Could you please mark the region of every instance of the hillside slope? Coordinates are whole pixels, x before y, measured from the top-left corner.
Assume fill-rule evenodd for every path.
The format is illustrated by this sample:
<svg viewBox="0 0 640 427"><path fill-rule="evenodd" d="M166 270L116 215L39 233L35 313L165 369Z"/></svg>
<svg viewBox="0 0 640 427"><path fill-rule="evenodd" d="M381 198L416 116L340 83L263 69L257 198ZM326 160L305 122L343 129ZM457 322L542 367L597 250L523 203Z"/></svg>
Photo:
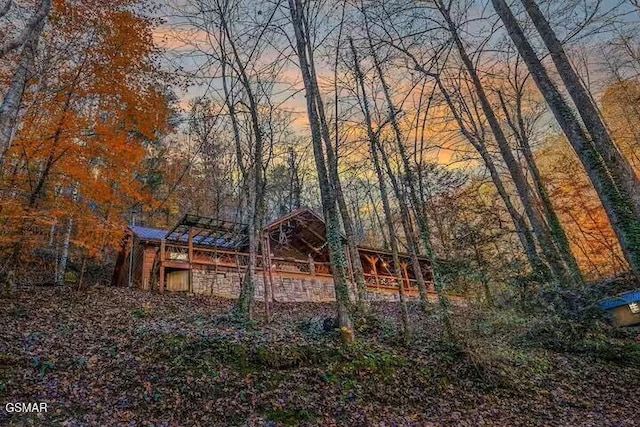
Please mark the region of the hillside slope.
<svg viewBox="0 0 640 427"><path fill-rule="evenodd" d="M519 324L512 319L482 316L469 310L456 313L455 321L465 342L461 350L442 343L436 320L413 309L414 341L408 349L397 342L394 304L374 305L375 317L359 327L358 344L349 348L338 345L331 332L326 332L324 319L333 313L330 305L299 304L275 305L273 324L238 325L228 315L231 301L183 295L158 295L123 289L97 288L79 296L67 288L31 288L1 301L0 310L0 425L102 426L333 425L356 426L380 425L461 426L498 425L632 426L640 423L640 370L633 352L640 347L631 337L619 342L631 354L625 358L604 352L572 354L542 349L523 343L518 327L502 328L500 323ZM47 414L7 414L3 403L47 401Z"/></svg>

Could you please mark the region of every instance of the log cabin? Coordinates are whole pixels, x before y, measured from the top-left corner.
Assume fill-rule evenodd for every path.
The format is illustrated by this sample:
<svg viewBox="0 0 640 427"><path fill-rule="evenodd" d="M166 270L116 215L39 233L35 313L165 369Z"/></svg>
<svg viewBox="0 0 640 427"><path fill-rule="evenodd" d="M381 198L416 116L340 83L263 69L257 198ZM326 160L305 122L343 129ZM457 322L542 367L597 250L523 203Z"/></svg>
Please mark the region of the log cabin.
<svg viewBox="0 0 640 427"><path fill-rule="evenodd" d="M239 223L187 214L170 230L133 226L128 227L117 261L112 283L116 286L127 286L160 292L188 292L237 299L249 259L247 227ZM282 302L327 302L336 300L323 219L311 209L303 208L276 219L265 226L262 231L261 251L257 258L255 299ZM398 288L392 254L382 249L358 246L358 255L362 263L367 289L367 297L371 300L397 300ZM401 253L400 260L404 291L410 297L417 297L418 291L409 254ZM432 274L427 257L418 258L431 297L434 297ZM348 246L344 240L343 245L348 266L347 274L351 292L355 297L355 285Z"/></svg>

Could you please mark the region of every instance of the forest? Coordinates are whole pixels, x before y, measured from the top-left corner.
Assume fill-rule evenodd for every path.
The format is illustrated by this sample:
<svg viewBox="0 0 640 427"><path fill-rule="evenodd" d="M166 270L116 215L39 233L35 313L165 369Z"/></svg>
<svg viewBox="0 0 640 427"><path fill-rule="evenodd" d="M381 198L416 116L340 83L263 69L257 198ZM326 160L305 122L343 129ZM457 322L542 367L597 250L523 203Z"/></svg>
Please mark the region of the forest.
<svg viewBox="0 0 640 427"><path fill-rule="evenodd" d="M490 425L637 426L640 375L640 1L625 0L0 0L0 411L2 425L185 425L367 425L463 426ZM174 230L189 217L209 218L209 223L242 224L243 258L236 251L237 295L232 299L189 292L163 292L165 238L160 238L149 276L160 275L160 285L131 285L137 230ZM268 226L300 210L313 212L323 224L321 235L309 225L321 246L299 237L308 247L309 273L315 277L314 256L327 261L332 301L277 300L267 286ZM359 254L375 249L384 253L391 288L389 300L370 298L370 268ZM13 403L47 402L48 410L19 413ZM129 262L129 285L116 286L118 271ZM188 263L193 262L192 231L188 231Z"/></svg>

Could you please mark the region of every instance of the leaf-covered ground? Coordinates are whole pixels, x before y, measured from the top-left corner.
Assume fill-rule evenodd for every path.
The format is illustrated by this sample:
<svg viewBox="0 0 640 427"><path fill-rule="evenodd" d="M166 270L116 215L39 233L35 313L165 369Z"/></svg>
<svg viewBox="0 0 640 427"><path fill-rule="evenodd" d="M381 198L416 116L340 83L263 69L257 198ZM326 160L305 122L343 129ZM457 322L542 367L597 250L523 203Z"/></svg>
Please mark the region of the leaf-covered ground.
<svg viewBox="0 0 640 427"><path fill-rule="evenodd" d="M239 325L228 316L231 301L184 295L158 295L125 289L95 288L79 296L67 288L30 288L0 302L0 425L103 426L223 426L227 425L462 426L501 425L640 426L640 368L634 359L554 352L522 344L514 330L500 327L500 321L458 311L455 321L465 339L464 351L443 344L435 318L412 309L414 335L411 347L403 347L397 340L394 304L374 305L375 318L359 326L358 345L341 347L322 323L332 312L331 305L305 304L276 305L272 324ZM47 414L8 414L4 408L6 402L48 402ZM624 348L635 348L639 343L628 337Z"/></svg>

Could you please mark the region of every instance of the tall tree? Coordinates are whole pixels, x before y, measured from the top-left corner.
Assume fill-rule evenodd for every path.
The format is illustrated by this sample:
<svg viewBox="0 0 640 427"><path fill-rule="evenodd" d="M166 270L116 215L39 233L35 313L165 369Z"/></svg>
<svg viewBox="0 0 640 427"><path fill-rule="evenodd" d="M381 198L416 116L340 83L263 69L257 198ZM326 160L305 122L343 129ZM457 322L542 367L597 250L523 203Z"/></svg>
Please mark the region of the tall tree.
<svg viewBox="0 0 640 427"><path fill-rule="evenodd" d="M334 189L336 200L340 213L349 251L348 251L355 281L357 292L357 307L361 314L367 313L368 305L364 273L355 237L353 222L347 205L338 167L338 143L340 136L339 129L338 114L335 115L335 137L336 141L335 148L332 144L329 125L326 115L324 103L320 91L315 68L314 47L310 44L306 47L309 58L311 81L314 87L315 99L322 137L324 142L327 159L329 177ZM334 80L336 77L339 51L344 22L344 3L342 9L343 16L340 23L335 55L334 67ZM305 37L311 41L310 26L307 24ZM337 91L336 93L336 108L338 108Z"/></svg>
<svg viewBox="0 0 640 427"><path fill-rule="evenodd" d="M522 170L514 155L493 107L486 93L485 88L480 78L476 67L470 57L460 35L460 30L454 21L449 7L441 0L436 0L436 6L444 21L461 60L474 88L480 104L482 112L488 123L503 159L509 171L520 199L536 236L539 242L541 250L557 281L573 284L580 280L571 275L563 263L557 247L553 243L548 227L541 214L535 207L535 202L532 195Z"/></svg>
<svg viewBox="0 0 640 427"><path fill-rule="evenodd" d="M627 160L614 143L593 99L585 88L570 61L561 42L538 6L535 0L521 0L521 1L549 52L557 70L583 122L595 148L600 154L616 184L628 195L636 216L640 216L640 180Z"/></svg>
<svg viewBox="0 0 640 427"><path fill-rule="evenodd" d="M308 55L309 46L311 42L307 37L308 32L306 30L309 24L302 0L288 0L289 12L295 35L295 47L306 95L306 103L312 142L326 226L326 235L336 295L339 325L342 330L342 336L345 341L353 341L354 337L353 328L349 307L349 292L345 269L346 263L340 228L340 221L334 186L331 182L327 162L323 148L322 132L317 107L317 99L320 95L317 91L317 87L311 74L313 68L311 64L312 59Z"/></svg>
<svg viewBox="0 0 640 427"><path fill-rule="evenodd" d="M261 232L264 221L264 167L263 160L265 140L259 111L260 107L251 82L247 73L247 65L241 57L229 22L227 14L233 6L230 2L226 1L217 4L220 27L230 48L232 60L237 73L238 80L244 90L248 105L253 140L251 164L251 170L249 174L248 193L249 198L248 225L249 260L238 300L236 306L236 312L243 317L249 318L254 299L256 276L257 255L261 239Z"/></svg>
<svg viewBox="0 0 640 427"><path fill-rule="evenodd" d="M205 142L210 143L209 139L224 139L235 155L235 166L239 176L238 189L235 217L238 222L247 223L248 255L242 265L245 269L234 313L242 318L249 318L252 314L257 279L258 254L263 243L263 229L266 213L265 196L267 184L266 171L271 161L274 141L286 133L287 120L280 112L276 86L283 62L280 55L272 56L271 46L278 43L277 37L271 29L274 17L279 13L279 5L268 7L241 0L189 0L172 6L175 18L189 33L193 31L207 35L201 39L190 37L179 39L185 44L182 54L199 65L184 69L188 74L204 91L203 98L218 108L211 111L225 131L210 135ZM206 159L214 162L220 159Z"/></svg>
<svg viewBox="0 0 640 427"><path fill-rule="evenodd" d="M618 187L612 174L616 172L609 170L605 161L581 127L573 112L564 100L560 92L550 78L507 4L505 0L492 0L493 5L530 72L540 91L582 163L602 202L628 262L636 277L640 279L640 218L634 213L632 198L625 187Z"/></svg>
<svg viewBox="0 0 640 427"><path fill-rule="evenodd" d="M513 96L515 105L513 114L507 105L502 91L498 91L498 97L507 123L513 133L525 160L526 165L530 173L531 179L539 200L542 211L549 226L553 240L560 249L560 253L563 257L565 263L574 275L582 280L581 272L575 257L572 253L568 238L556 212L537 165L534 158L528 129L524 119L523 106L524 92L528 75L523 78L521 84L518 80L517 70L513 86L514 90Z"/></svg>
<svg viewBox="0 0 640 427"><path fill-rule="evenodd" d="M389 234L389 244L391 248L393 262L394 274L398 288L402 323L403 329L403 337L406 343L410 338L410 326L403 281L398 248L398 240L394 224L385 178L380 164L379 153L379 132L374 131L372 123L372 119L366 89L358 55L351 38L349 41L354 63L354 72L358 88L356 92L361 94L360 103L364 118L369 145L370 154L377 178L383 209L385 224Z"/></svg>
<svg viewBox="0 0 640 427"><path fill-rule="evenodd" d="M0 169L2 166L5 154L11 144L19 118L19 114L24 93L28 80L32 76L40 37L51 9L51 0L41 0L37 10L18 36L10 38L0 45L0 58L12 51L22 47L17 66L16 66L9 86L4 95L0 109ZM9 1L4 5L0 18L8 12L13 2Z"/></svg>
<svg viewBox="0 0 640 427"><path fill-rule="evenodd" d="M366 14L363 10L369 50L382 90L387 106L389 122L392 128L395 144L402 160L403 171L402 175L405 181L405 186L399 185L393 175L393 171L387 168L400 205L404 229L412 259L420 294L422 305L426 310L427 298L427 291L424 279L417 256L418 248L409 224L410 217L408 208L406 204L405 187L407 191L407 195L413 207L414 216L418 225L420 238L426 254L430 261L436 290L438 290L438 297L446 314L448 302L444 293L440 292L442 283L435 283L440 280L436 258L431 244L431 233L417 194L418 185L413 170L410 165L405 146L405 141L398 120L396 108L382 68L381 62L375 49L373 42ZM381 149L381 155L386 158L384 153Z"/></svg>
<svg viewBox="0 0 640 427"><path fill-rule="evenodd" d="M0 248L5 254L3 268L15 268L39 246L49 248L39 231L44 226L52 230L52 244L66 241L69 233L71 249L57 254L72 259L72 249L78 248L92 258L100 258L118 243L124 215L135 204L152 204L148 192L139 177L146 152L168 129L168 101L155 60L156 51L152 41L153 20L135 10L144 3L137 0L117 0L108 4L95 0L69 0L56 3L49 26L44 29L47 41L38 57L40 74L36 90L25 90L25 106L20 127L15 134L14 142L7 152L0 187L0 216L3 226L0 232ZM60 223L71 224L61 231ZM67 264L59 259L61 268Z"/></svg>
<svg viewBox="0 0 640 427"><path fill-rule="evenodd" d="M440 72L428 70L409 50L402 46L395 44L393 46L409 57L415 69L426 77L435 80L436 84L460 131L464 137L475 149L478 153L489 173L493 183L497 190L514 225L515 230L521 245L524 250L532 270L537 277L543 280L551 279L549 268L541 258L536 247L536 241L524 218L517 209L508 191L494 159L489 151L483 127L474 123L474 119L470 116L468 121L463 119L463 114L475 110L472 106L468 105L464 96L459 96L458 102L454 101L454 96L443 82L443 78Z"/></svg>

